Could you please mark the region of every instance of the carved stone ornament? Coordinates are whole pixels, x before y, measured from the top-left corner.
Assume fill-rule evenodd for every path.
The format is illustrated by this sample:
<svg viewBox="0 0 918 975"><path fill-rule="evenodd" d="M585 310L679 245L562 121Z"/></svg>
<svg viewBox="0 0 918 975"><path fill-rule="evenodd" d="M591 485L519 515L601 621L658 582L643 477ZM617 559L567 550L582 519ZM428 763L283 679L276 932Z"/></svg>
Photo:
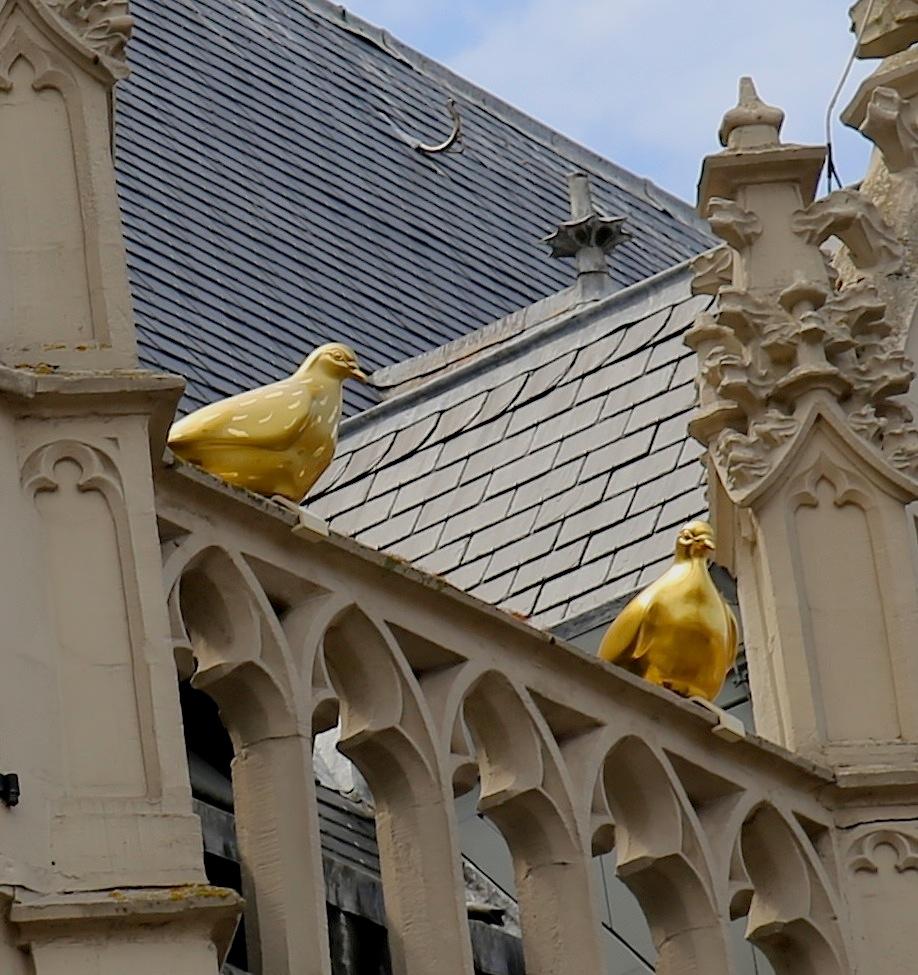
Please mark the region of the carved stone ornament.
<svg viewBox="0 0 918 975"><path fill-rule="evenodd" d="M777 127L772 127L773 145L759 147L762 156L744 150L744 127L752 126L759 140L766 106L757 111L754 89L747 81L741 89L742 114L729 135L739 148L712 157L725 185L734 187L735 200L711 194L703 202L713 230L730 246L695 259L695 292L718 294L717 311L700 315L684 340L699 356L699 410L689 426L692 434L707 446L729 492L745 496L770 474L801 428L800 420L815 398L823 398L849 420L850 428L884 455L887 462L911 476L918 476L918 432L906 407L894 398L908 392L914 373L913 365L896 345L884 304L872 282L872 275L896 273L903 264L903 248L873 203L854 190L841 190L813 203L807 200L809 149L780 143ZM833 236L843 240L863 278L838 289L820 247ZM771 184L775 187L773 206L766 195Z"/></svg>
<svg viewBox="0 0 918 975"><path fill-rule="evenodd" d="M892 829L881 829L863 835L856 840L849 851L849 867L852 872L878 873L880 869L877 854L878 849L882 847L890 848L896 855L895 870L900 873L912 870L918 870L918 838L911 834Z"/></svg>
<svg viewBox="0 0 918 975"><path fill-rule="evenodd" d="M126 46L130 38L135 23L129 13L129 0L44 0L49 8L56 13L81 40L100 55L118 60L124 60Z"/></svg>
<svg viewBox="0 0 918 975"><path fill-rule="evenodd" d="M918 0L857 0L850 11L853 30L857 33L862 31L857 55L862 58L886 57L904 50L918 40Z"/></svg>
<svg viewBox="0 0 918 975"><path fill-rule="evenodd" d="M863 120L860 125L860 131L878 147L890 172L895 173L915 167L918 162L918 127L912 119L909 109L909 101L901 96L895 88L880 86L873 91L867 104Z"/></svg>

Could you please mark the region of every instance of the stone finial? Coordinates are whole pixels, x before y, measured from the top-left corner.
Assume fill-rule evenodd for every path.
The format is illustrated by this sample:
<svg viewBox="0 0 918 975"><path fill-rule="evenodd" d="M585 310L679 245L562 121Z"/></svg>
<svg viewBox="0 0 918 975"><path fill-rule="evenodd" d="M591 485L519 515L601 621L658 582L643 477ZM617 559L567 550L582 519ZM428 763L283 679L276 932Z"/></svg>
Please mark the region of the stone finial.
<svg viewBox="0 0 918 975"><path fill-rule="evenodd" d="M551 256L558 258L575 258L579 282L583 284L589 280L601 291L608 290L609 275L607 257L617 246L631 238L632 234L624 227L625 217L610 218L603 215L596 209L592 196L589 176L585 173L575 172L568 177L570 199L571 219L562 223L556 231L542 240L551 247Z"/></svg>
<svg viewBox="0 0 918 975"><path fill-rule="evenodd" d="M861 59L885 57L901 52L918 41L918 0L858 0L850 9L852 31L860 37L857 53Z"/></svg>
<svg viewBox="0 0 918 975"><path fill-rule="evenodd" d="M894 398L909 390L913 368L891 338L884 304L867 278L837 291L821 245L833 236L843 240L863 274L892 273L901 265L902 249L876 207L854 190L839 191L815 203L811 201L824 157L823 148L782 144L778 136L784 113L761 102L749 78L741 80L739 105L727 113L721 132L727 151L706 158L700 186L702 208L714 232L727 243L732 259L715 253L697 262L697 292L719 292L718 310L701 316L685 340L699 355L700 408L689 429L707 446L727 490L738 504L768 478L804 426L804 416L817 399L846 417L849 428L883 454L889 464L909 474L918 474L918 433L912 432L908 410Z"/></svg>
<svg viewBox="0 0 918 975"><path fill-rule="evenodd" d="M760 98L751 77L745 76L740 79L738 104L724 115L719 134L721 144L731 150L750 149L778 145L785 115L781 109L767 105Z"/></svg>

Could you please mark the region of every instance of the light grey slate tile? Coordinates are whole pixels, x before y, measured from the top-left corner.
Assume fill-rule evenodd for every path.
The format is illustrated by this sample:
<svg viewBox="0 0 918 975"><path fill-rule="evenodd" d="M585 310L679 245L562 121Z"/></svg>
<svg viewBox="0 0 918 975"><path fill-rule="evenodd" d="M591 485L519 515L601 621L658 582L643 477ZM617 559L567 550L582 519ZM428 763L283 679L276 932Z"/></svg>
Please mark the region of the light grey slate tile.
<svg viewBox="0 0 918 975"><path fill-rule="evenodd" d="M470 456L463 475L463 483L468 482L476 479L485 473L492 473L501 466L512 463L527 454L534 437L534 430L530 429L512 437L508 436L478 451Z"/></svg>
<svg viewBox="0 0 918 975"><path fill-rule="evenodd" d="M551 607L578 597L584 592L595 588L605 581L610 569L612 560L607 556L576 568L571 572L545 583L540 592L535 609L535 613L542 613Z"/></svg>
<svg viewBox="0 0 918 975"><path fill-rule="evenodd" d="M635 543L640 545L642 540L652 536L657 514L655 511L650 511L616 522L604 530L594 533L590 538L584 557L586 561L615 553L616 561L620 553L634 547ZM644 563L629 565L625 569L639 569ZM616 571L619 568L616 562Z"/></svg>
<svg viewBox="0 0 918 975"><path fill-rule="evenodd" d="M637 586L638 572L635 572L613 579L601 586L572 599L567 607L566 614L569 619L589 611L605 605L617 599L632 593Z"/></svg>
<svg viewBox="0 0 918 975"><path fill-rule="evenodd" d="M516 568L502 575L495 577L484 583L478 585L472 590L472 594L478 598L495 605L500 603L509 595Z"/></svg>
<svg viewBox="0 0 918 975"><path fill-rule="evenodd" d="M686 356L678 361L676 372L673 378L672 385L677 386L687 382L694 382L698 374L698 360L695 354L686 349Z"/></svg>
<svg viewBox="0 0 918 975"><path fill-rule="evenodd" d="M568 436L564 437L557 459L558 463L562 464L571 459L589 454L596 449L618 441L624 430L627 420L627 414L620 414L599 422L595 422L590 426Z"/></svg>
<svg viewBox="0 0 918 975"><path fill-rule="evenodd" d="M528 377L524 374L515 377L497 386L488 393L488 397L476 421L481 423L491 419L504 416L518 396Z"/></svg>
<svg viewBox="0 0 918 975"><path fill-rule="evenodd" d="M503 598L502 604L502 608L519 617L527 619L531 616L538 596L538 589L533 588L525 592L515 593L511 593Z"/></svg>
<svg viewBox="0 0 918 975"><path fill-rule="evenodd" d="M530 510L508 517L503 517L487 531L478 532L472 540L468 552L469 558L474 558L487 552L493 552L514 540L527 536L531 529L535 518L535 510Z"/></svg>
<svg viewBox="0 0 918 975"><path fill-rule="evenodd" d="M623 437L596 450L589 454L581 476L586 479L607 471L612 471L646 452L652 440L654 431L651 427L631 435Z"/></svg>
<svg viewBox="0 0 918 975"><path fill-rule="evenodd" d="M561 603L541 612L532 615L529 619L529 624L538 629L549 631L553 628L561 623L568 615L568 603Z"/></svg>
<svg viewBox="0 0 918 975"><path fill-rule="evenodd" d="M540 450L529 453L508 464L501 467L495 471L490 481L485 496L490 496L501 493L506 490L516 488L530 480L534 479L543 473L551 471L560 446L556 443L548 445Z"/></svg>
<svg viewBox="0 0 918 975"><path fill-rule="evenodd" d="M533 370L529 375L525 384L518 398L518 403L523 405L534 399L539 398L549 391L559 386L574 361L577 354L575 350L557 357Z"/></svg>
<svg viewBox="0 0 918 975"><path fill-rule="evenodd" d="M586 481L582 481L553 497L542 502L536 520L536 525L540 527L548 525L572 515L599 502L603 496L609 479L607 475L601 475Z"/></svg>
<svg viewBox="0 0 918 975"><path fill-rule="evenodd" d="M358 477L365 477L368 472L372 472L384 458L395 437L395 433L390 433L350 453L347 469L341 475L339 483L343 486Z"/></svg>
<svg viewBox="0 0 918 975"><path fill-rule="evenodd" d="M581 469L584 463L584 458L578 458L565 464L560 464L557 457L551 467L538 477L518 487L510 507L511 514L539 505L547 498L567 495L576 489Z"/></svg>
<svg viewBox="0 0 918 975"><path fill-rule="evenodd" d="M623 492L631 490L675 468L681 456L681 447L677 444L657 452L649 453L639 457L630 464L622 466L615 470L609 479L606 492L607 497L613 497Z"/></svg>
<svg viewBox="0 0 918 975"><path fill-rule="evenodd" d="M552 422L548 418L539 424L532 445L532 449L536 449L559 440L566 440L575 433L583 430L594 425L598 419L602 402L601 398L597 397L589 401L577 403L566 410L557 417L557 422Z"/></svg>
<svg viewBox="0 0 918 975"><path fill-rule="evenodd" d="M442 413L433 434L433 439L442 441L469 428L481 411L488 396L487 392L482 392L449 408Z"/></svg>
<svg viewBox="0 0 918 975"><path fill-rule="evenodd" d="M396 491L389 491L368 501L360 507L353 510L338 518L331 520L332 527L337 531L359 538L360 533L370 527L378 524L388 517L395 499Z"/></svg>
<svg viewBox="0 0 918 975"><path fill-rule="evenodd" d="M644 371L645 362L641 362L638 368L624 370L622 364L615 363L588 379L595 380L592 388L607 395L599 417L605 418L630 409L637 404L653 398L670 387L674 366L666 366L649 373ZM649 360L649 353L645 353L644 358Z"/></svg>
<svg viewBox="0 0 918 975"><path fill-rule="evenodd" d="M316 510L324 512L323 517L330 517L344 512L363 503L367 498L371 483L371 478L361 478L337 490L332 490L324 492L318 501ZM313 507L312 502L309 507Z"/></svg>
<svg viewBox="0 0 918 975"><path fill-rule="evenodd" d="M671 308L667 307L652 315L628 326L614 357L616 361L621 361L641 349L649 345L670 316Z"/></svg>
<svg viewBox="0 0 918 975"><path fill-rule="evenodd" d="M426 572L437 575L446 575L451 571L458 568L462 564L464 555L468 546L468 539L465 538L439 548L419 559L416 564Z"/></svg>
<svg viewBox="0 0 918 975"><path fill-rule="evenodd" d="M414 532L420 511L416 508L404 512L397 516L389 517L379 524L362 532L359 539L362 543L378 549L385 549L409 536Z"/></svg>
<svg viewBox="0 0 918 975"><path fill-rule="evenodd" d="M672 541L663 533L642 538L630 545L617 549L614 556L612 571L615 576L638 570L667 556L672 549ZM652 523L656 516L656 512L648 512L643 515L637 516L636 521L650 515Z"/></svg>
<svg viewBox="0 0 918 975"><path fill-rule="evenodd" d="M637 585L639 589L645 587L658 579L673 564L673 558L670 556L661 559L644 567L638 576Z"/></svg>
<svg viewBox="0 0 918 975"><path fill-rule="evenodd" d="M448 580L451 584L464 591L471 593L480 582L490 561L490 553L473 561L467 561L461 566L451 571L448 575Z"/></svg>
<svg viewBox="0 0 918 975"><path fill-rule="evenodd" d="M687 437L687 426L691 416L691 411L686 411L661 422L657 427L651 450L655 451L677 443L681 446Z"/></svg>
<svg viewBox="0 0 918 975"><path fill-rule="evenodd" d="M677 468L662 476L643 484L638 487L629 513L637 513L650 508L658 509L667 499L677 497L692 489L697 484L697 472L693 464ZM678 454L678 445L667 449L664 453L669 453L675 456Z"/></svg>
<svg viewBox="0 0 918 975"><path fill-rule="evenodd" d="M679 496L667 500L661 507L656 526L657 531L663 530L672 526L674 528L694 519L707 517L706 486L699 486Z"/></svg>
<svg viewBox="0 0 918 975"><path fill-rule="evenodd" d="M541 561L544 557L544 553L552 551L560 529L560 523L538 531L526 531L523 536L500 547L495 548L488 570L489 575L496 575L507 571L512 567L528 568L535 559Z"/></svg>
<svg viewBox="0 0 918 975"><path fill-rule="evenodd" d="M573 513L564 520L557 544L562 545L594 534L618 523L624 518L633 496L633 493L623 493L578 513Z"/></svg>
<svg viewBox="0 0 918 975"><path fill-rule="evenodd" d="M695 401L695 389L693 384L687 384L680 387L664 392L638 405L631 411L626 428L626 433L631 433L641 428L677 414L683 416L693 405Z"/></svg>
<svg viewBox="0 0 918 975"><path fill-rule="evenodd" d="M427 501L447 493L458 485L465 464L461 461L444 468L435 466L430 472L405 483L400 487L392 510L393 515L409 508L420 507Z"/></svg>
<svg viewBox="0 0 918 975"><path fill-rule="evenodd" d="M472 509L467 512L457 514L446 521L441 540L443 544L447 544L458 538L475 533L479 533L493 525L505 516L512 496L512 492L507 492L501 495L486 499Z"/></svg>
<svg viewBox="0 0 918 975"><path fill-rule="evenodd" d="M510 419L509 416L502 416L485 423L477 423L474 427L451 438L443 446L442 463L448 464L460 459L466 459L486 447L503 440Z"/></svg>
<svg viewBox="0 0 918 975"><path fill-rule="evenodd" d="M435 414L417 420L409 426L398 431L390 449L387 453L386 462L391 463L409 455L413 455L425 444L437 425L439 417Z"/></svg>
<svg viewBox="0 0 918 975"><path fill-rule="evenodd" d="M410 455L404 457L397 463L386 465L375 472L369 498L411 483L427 473L435 469L443 449L443 444L433 444ZM456 465L448 465L450 469Z"/></svg>
<svg viewBox="0 0 918 975"><path fill-rule="evenodd" d="M423 556L428 554L437 548L443 529L443 524L437 524L422 530L415 530L412 534L392 545L392 550L401 557L413 562Z"/></svg>
<svg viewBox="0 0 918 975"><path fill-rule="evenodd" d="M317 494L328 490L334 487L345 470L350 459L350 453L342 450L340 442L336 454L336 455L316 485L315 490Z"/></svg>
<svg viewBox="0 0 918 975"><path fill-rule="evenodd" d="M549 550L541 557L520 565L514 584L516 590L525 591L559 575L565 574L581 564L588 541L586 537L567 545Z"/></svg>
<svg viewBox="0 0 918 975"><path fill-rule="evenodd" d="M449 517L457 515L475 506L482 500L490 476L485 475L470 483L460 485L448 492L425 502L421 511L417 527L420 529L445 520Z"/></svg>
<svg viewBox="0 0 918 975"><path fill-rule="evenodd" d="M564 423L566 413L576 400L579 385L575 382L556 387L538 398L513 408L508 435L513 435L532 426L555 422Z"/></svg>
<svg viewBox="0 0 918 975"><path fill-rule="evenodd" d="M605 364L613 358L625 337L625 330L617 331L595 339L580 349L576 359L567 377L569 380L592 372Z"/></svg>
<svg viewBox="0 0 918 975"><path fill-rule="evenodd" d="M711 307L715 300L712 296L698 295L687 299L674 307L672 316L667 325L667 332L672 335L682 333L691 326L698 315Z"/></svg>
<svg viewBox="0 0 918 975"><path fill-rule="evenodd" d="M648 369L652 370L662 365L670 363L680 359L684 356L686 348L681 335L677 335L656 344L653 347L648 365Z"/></svg>
<svg viewBox="0 0 918 975"><path fill-rule="evenodd" d="M705 453L705 447L693 438L689 437L686 441L681 452L679 462L681 464L691 460L696 460L702 457Z"/></svg>

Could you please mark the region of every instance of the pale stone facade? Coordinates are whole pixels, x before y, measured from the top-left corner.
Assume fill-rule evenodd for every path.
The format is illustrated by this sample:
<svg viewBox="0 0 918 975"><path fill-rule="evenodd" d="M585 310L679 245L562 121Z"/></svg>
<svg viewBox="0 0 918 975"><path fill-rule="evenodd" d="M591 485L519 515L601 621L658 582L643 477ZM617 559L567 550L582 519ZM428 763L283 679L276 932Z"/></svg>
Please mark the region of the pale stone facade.
<svg viewBox="0 0 918 975"><path fill-rule="evenodd" d="M706 161L701 200L728 248L700 260L697 288L719 294L717 315L700 318L691 336L700 358L700 412L693 429L709 445L711 504L725 554L738 576L760 739L738 735L710 713L597 661L426 575L341 536L309 536L290 513L164 456L164 439L181 387L179 379L137 371L111 154L111 97L131 25L125 2L6 0L0 6L0 269L5 297L0 322L0 517L3 523L0 745L4 770L21 775L21 803L0 810L0 970L17 975L215 975L242 905L234 892L206 885L182 739L175 666L216 700L235 747L234 788L251 962L262 975L328 975L329 961L311 737L341 720L341 750L358 766L373 792L393 970L400 975L469 975L472 969L453 799L480 783L482 811L500 828L514 858L527 972L537 975L602 971L589 861L615 846L619 873L640 901L653 935L661 974L734 972L729 920L747 917L747 936L783 975L906 975L918 953L918 710L918 557L912 505L917 497L915 432L895 397L908 392L912 372L901 348L914 340L910 223L915 171L908 155L912 96L901 57L870 93L864 118L882 150L863 189L812 203L823 150L780 143L780 116L746 86L724 125L725 152ZM871 51L908 44L909 5L889 2L871 30ZM832 234L842 238L838 289L819 245Z"/></svg>

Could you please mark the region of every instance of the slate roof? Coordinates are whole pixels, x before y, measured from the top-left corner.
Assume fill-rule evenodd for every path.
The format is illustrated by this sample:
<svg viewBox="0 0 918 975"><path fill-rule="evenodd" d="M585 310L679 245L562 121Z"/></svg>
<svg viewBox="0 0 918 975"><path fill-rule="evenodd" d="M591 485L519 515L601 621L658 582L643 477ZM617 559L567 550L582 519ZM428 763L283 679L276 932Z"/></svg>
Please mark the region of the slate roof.
<svg viewBox="0 0 918 975"><path fill-rule="evenodd" d="M336 338L352 343L371 371L429 350L568 285L573 276L570 266L551 260L539 239L567 216L566 174L575 168L591 172L598 204L611 215L627 215L636 239L616 252L614 277L621 287L639 281L711 245L705 226L686 204L557 134L324 0L132 0L136 28L129 55L134 75L118 89L117 163L142 361L148 367L178 372L189 380L185 409L288 374L316 344ZM463 152L426 157L411 146L414 141L437 142L450 131L444 103L455 97L464 126ZM372 392L348 384L346 409L351 413L373 402Z"/></svg>
<svg viewBox="0 0 918 975"><path fill-rule="evenodd" d="M567 311L489 348L345 423L336 459L309 508L329 520L332 527L443 576L460 588L548 627L596 609L648 582L670 561L677 525L706 511L700 446L687 438L686 424L694 402L695 357L682 343L683 332L712 299L690 296L688 267L680 266L603 300Z"/></svg>

